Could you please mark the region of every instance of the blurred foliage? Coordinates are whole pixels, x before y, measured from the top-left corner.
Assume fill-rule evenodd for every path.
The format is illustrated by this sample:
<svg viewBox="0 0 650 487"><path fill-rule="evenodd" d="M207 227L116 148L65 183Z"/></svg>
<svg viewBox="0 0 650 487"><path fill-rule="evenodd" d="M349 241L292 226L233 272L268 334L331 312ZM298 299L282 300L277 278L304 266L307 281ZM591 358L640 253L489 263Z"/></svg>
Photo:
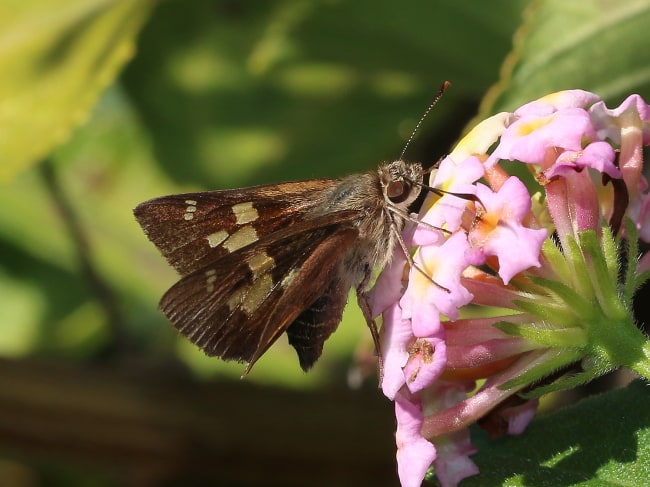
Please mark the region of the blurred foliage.
<svg viewBox="0 0 650 487"><path fill-rule="evenodd" d="M101 91L113 81L118 71L133 53L135 37L150 10L150 4L136 0L85 0L81 1L57 0L46 2L9 0L0 4L0 72L4 74L0 79L0 144L4 161L0 168L0 182L8 180L20 169L48 155L54 147L67 139L73 127L84 120Z"/></svg>
<svg viewBox="0 0 650 487"><path fill-rule="evenodd" d="M505 0L377 2L371 0L149 1L125 0L8 0L0 5L0 178L0 354L9 357L35 356L98 362L133 354L143 360L179 359L200 374L239 376L243 366L206 358L177 334L155 307L158 299L176 276L144 236L130 213L136 204L154 196L196 189L215 189L302 178L340 175L374 168L378 162L397 158L422 112L444 79L453 83L408 150L405 158L431 164L448 150L473 116L506 109L560 88L592 89L614 104L633 91L650 100L650 0L587 0L580 2ZM254 368L247 380L303 387L343 380L360 340L368 351L367 330L356 307L349 307L339 331L328 341L323 358L308 376L299 371L295 355L283 339Z"/></svg>

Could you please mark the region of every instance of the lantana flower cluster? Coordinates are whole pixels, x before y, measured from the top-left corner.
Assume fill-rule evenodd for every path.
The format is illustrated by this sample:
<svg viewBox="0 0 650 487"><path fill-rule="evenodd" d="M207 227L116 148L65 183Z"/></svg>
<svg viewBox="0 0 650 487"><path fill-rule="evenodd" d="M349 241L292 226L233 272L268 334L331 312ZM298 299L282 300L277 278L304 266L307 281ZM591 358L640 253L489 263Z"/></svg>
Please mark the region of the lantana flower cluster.
<svg viewBox="0 0 650 487"><path fill-rule="evenodd" d="M556 92L521 107L513 113L500 113L478 124L439 165L430 184L442 192L428 195L419 216L419 223L406 228L403 238L415 250L411 267L403 253L397 252L370 295L374 315L383 314L383 393L395 403L398 472L403 487L419 487L431 465L443 487L453 486L479 470L469 457L476 451L470 440L468 425L478 422L493 435L521 433L535 414L538 397L545 393L576 386L623 365L650 379L650 344L634 323L632 296L649 275L650 257L639 253L639 241L650 242L650 197L643 173L643 146L650 144L650 107L639 95L632 95L618 107L610 110L596 94L578 90ZM570 376L557 373L571 369Z"/></svg>

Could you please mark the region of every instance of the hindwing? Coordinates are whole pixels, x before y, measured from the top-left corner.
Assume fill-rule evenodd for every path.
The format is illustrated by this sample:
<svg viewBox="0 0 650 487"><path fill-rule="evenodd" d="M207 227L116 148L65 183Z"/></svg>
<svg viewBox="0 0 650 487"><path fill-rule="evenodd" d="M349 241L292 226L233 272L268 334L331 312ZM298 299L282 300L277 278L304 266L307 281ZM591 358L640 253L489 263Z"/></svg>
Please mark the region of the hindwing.
<svg viewBox="0 0 650 487"><path fill-rule="evenodd" d="M352 224L358 216L357 211L341 211L316 219L303 220L264 236L253 243L219 257L207 259L210 264L193 271L173 286L161 299L161 309L181 332L207 354L249 363L247 371L278 337L291 326L290 341L298 353L302 368L308 369L318 357L323 344L339 323L350 285L339 274L341 260L357 239L359 230Z"/></svg>

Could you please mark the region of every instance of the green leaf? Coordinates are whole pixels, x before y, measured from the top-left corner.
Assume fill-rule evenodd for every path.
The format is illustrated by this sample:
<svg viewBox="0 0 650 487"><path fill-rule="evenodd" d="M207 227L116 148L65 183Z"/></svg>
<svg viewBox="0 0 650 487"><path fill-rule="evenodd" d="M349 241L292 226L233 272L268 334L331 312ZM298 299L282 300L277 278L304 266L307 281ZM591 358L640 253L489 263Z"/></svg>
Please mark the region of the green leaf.
<svg viewBox="0 0 650 487"><path fill-rule="evenodd" d="M120 68L133 55L135 37L151 9L152 2L137 0L63 0L19 1L0 2L0 112L0 152L2 159L0 166L0 183L8 181L20 170L46 157L54 148L67 140L73 128L85 120L101 91L112 82Z"/></svg>
<svg viewBox="0 0 650 487"><path fill-rule="evenodd" d="M482 433L478 432L479 453L474 458L480 470L480 474L461 483L462 487L506 486L511 487L557 487L580 486L588 487L621 486L647 486L650 471L650 390L644 382L636 381L625 388L583 400L575 405L535 419L520 437L506 437L493 441L488 440Z"/></svg>
<svg viewBox="0 0 650 487"><path fill-rule="evenodd" d="M599 0L568 1L560 0L533 1L526 13L524 23L515 37L515 46L504 65L501 79L484 99L478 119L503 110L510 111L520 105L556 90L579 88L595 92L605 99L621 101L622 97L635 92L647 94L650 90L650 31L650 3L646 0L632 0L624 2L610 2Z"/></svg>

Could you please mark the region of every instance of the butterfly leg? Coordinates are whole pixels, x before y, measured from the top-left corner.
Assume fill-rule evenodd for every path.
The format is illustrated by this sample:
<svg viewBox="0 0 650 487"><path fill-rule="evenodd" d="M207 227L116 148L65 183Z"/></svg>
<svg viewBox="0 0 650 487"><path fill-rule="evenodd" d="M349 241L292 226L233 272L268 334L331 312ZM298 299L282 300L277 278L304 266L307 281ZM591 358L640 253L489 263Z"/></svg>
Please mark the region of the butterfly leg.
<svg viewBox="0 0 650 487"><path fill-rule="evenodd" d="M379 384L381 384L383 377L383 359L379 331L372 314L369 302L362 283L356 288L358 304L363 314L372 337L376 352L378 361L378 370Z"/></svg>

